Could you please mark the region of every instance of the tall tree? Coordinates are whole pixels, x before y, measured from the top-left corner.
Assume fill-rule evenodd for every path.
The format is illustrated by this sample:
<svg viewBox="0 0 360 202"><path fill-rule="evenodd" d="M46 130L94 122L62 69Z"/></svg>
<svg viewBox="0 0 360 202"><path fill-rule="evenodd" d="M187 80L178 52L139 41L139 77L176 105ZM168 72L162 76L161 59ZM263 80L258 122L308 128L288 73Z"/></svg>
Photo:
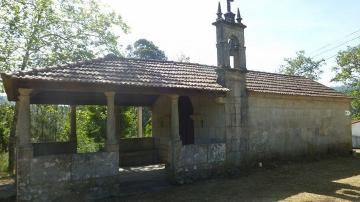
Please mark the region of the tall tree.
<svg viewBox="0 0 360 202"><path fill-rule="evenodd" d="M81 60L89 59L111 53L119 55L119 48L118 39L121 33L127 33L128 27L123 21L120 15L116 14L115 12L107 11L94 0L0 0L0 71L17 70L24 70L32 67L53 65ZM12 129L10 133L10 141L14 141L17 107L15 107ZM13 161L14 157L14 144L9 142L9 160ZM13 170L12 163L10 162L9 170ZM116 33L114 30L120 30Z"/></svg>
<svg viewBox="0 0 360 202"><path fill-rule="evenodd" d="M289 75L302 76L313 80L317 80L320 79L320 75L324 72L320 69L323 64L324 64L325 60L315 60L310 57L305 56L305 51L298 51L295 58L284 58L285 64L280 66L279 72L285 74Z"/></svg>
<svg viewBox="0 0 360 202"><path fill-rule="evenodd" d="M360 119L360 45L353 47L348 47L347 50L339 52L336 59L337 65L333 70L337 73L333 81L341 82L347 87L347 91L348 95L354 98L352 102L352 115L353 119Z"/></svg>
<svg viewBox="0 0 360 202"><path fill-rule="evenodd" d="M134 107L128 107L123 110L122 119L128 122L122 124L128 127L125 132L126 132L125 137L132 137L136 136L136 127L142 127L143 129L144 136L150 136L152 133L151 115L151 111L148 107L141 110L138 108L136 111ZM127 57L132 58L144 59L163 60L167 60L167 56L166 56L164 51L163 51L157 46L153 42L146 39L140 39L135 41L133 45L127 46ZM142 116L142 126L136 126L139 125L136 120L138 116ZM139 111L142 113L137 116L133 113L139 113ZM120 130L124 131L124 127Z"/></svg>
<svg viewBox="0 0 360 202"><path fill-rule="evenodd" d="M153 42L146 39L140 39L133 43L133 45L129 45L127 48L128 57L133 58L146 59L163 60L167 60L167 58L164 52L165 51L160 50Z"/></svg>
<svg viewBox="0 0 360 202"><path fill-rule="evenodd" d="M107 12L93 0L20 0L16 1L10 0L2 0L0 8L0 51L0 67L4 70L26 69L27 67L44 66L81 60L88 59L110 53L119 54L119 49L117 40L120 33L115 33L113 28L117 27L127 33L128 27L122 20L121 16L113 12Z"/></svg>

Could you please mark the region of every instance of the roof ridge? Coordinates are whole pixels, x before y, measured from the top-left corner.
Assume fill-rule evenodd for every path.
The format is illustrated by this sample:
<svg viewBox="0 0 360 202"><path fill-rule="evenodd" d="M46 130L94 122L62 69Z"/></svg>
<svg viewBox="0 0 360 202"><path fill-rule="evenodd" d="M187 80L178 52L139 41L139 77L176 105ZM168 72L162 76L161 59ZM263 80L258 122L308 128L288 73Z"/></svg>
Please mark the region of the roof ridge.
<svg viewBox="0 0 360 202"><path fill-rule="evenodd" d="M257 72L271 74L285 76L294 77L298 77L308 79L314 81L314 80L304 77L305 76L293 75L284 74L282 73L270 72L255 70L248 70L248 72Z"/></svg>
<svg viewBox="0 0 360 202"><path fill-rule="evenodd" d="M121 59L128 60L145 61L151 61L164 63L168 63L183 64L188 64L204 66L206 67L219 68L218 66L204 64L191 62L183 62L170 60L166 60L150 59L133 58L122 57Z"/></svg>

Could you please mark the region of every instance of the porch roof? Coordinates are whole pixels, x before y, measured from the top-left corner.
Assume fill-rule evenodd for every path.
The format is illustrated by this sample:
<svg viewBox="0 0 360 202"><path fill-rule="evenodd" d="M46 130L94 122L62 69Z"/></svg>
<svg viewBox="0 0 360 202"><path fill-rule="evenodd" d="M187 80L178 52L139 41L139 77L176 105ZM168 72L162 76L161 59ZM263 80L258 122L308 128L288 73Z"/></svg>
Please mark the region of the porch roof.
<svg viewBox="0 0 360 202"><path fill-rule="evenodd" d="M108 56L108 57L81 62L65 65L7 73L1 73L8 99L12 101L16 100L18 88L31 88L35 90L32 94L31 103L55 104L59 103L66 104L105 104L105 99L102 92L107 91L113 91L117 92L119 99L122 97L122 101L117 102L117 104L132 105L151 105L159 94L198 95L223 96L230 90L217 83L217 74L215 70L217 67L192 63L187 63L167 61L149 60L122 58Z"/></svg>
<svg viewBox="0 0 360 202"><path fill-rule="evenodd" d="M122 99L117 104L151 105L159 94L197 95L202 94L220 96L224 96L230 90L218 83L218 75L216 69L219 67L192 63L186 63L169 61L147 60L112 57L103 58L70 64L52 67L7 73L1 74L8 97L10 101L16 100L18 88L30 88L35 89L31 99L31 103L94 104L105 104L105 99L102 92L107 91L114 91L122 95ZM289 95L311 96L324 97L335 97L348 98L343 94L338 92L333 89L312 80L299 76L294 76L256 71L248 71L246 74L246 87L248 91Z"/></svg>

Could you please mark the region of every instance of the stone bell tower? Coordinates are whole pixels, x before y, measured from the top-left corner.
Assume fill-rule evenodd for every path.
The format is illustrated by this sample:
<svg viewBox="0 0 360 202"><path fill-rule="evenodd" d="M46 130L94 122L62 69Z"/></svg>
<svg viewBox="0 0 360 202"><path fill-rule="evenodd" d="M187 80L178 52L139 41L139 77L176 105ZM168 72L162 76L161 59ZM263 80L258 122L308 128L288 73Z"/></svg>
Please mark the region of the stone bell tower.
<svg viewBox="0 0 360 202"><path fill-rule="evenodd" d="M219 67L239 69L246 72L246 61L244 39L244 29L247 27L241 22L242 20L239 9L237 11L236 20L235 15L231 10L231 2L234 0L227 0L227 13L225 13L223 19L223 14L221 10L221 6L219 1L216 23L215 21L213 24L216 28L217 52L217 62Z"/></svg>
<svg viewBox="0 0 360 202"><path fill-rule="evenodd" d="M219 69L217 67L218 83L230 90L225 97L224 102L225 128L226 150L226 159L227 163L234 164L240 166L247 161L247 157L249 152L249 138L247 118L248 104L248 97L246 87L246 76L247 72L244 39L244 30L246 27L241 21L241 19L239 8L235 20L235 14L231 12L231 2L234 0L227 0L227 12L223 15L221 11L221 7L219 2L216 22L212 24L216 26L217 46L217 57Z"/></svg>

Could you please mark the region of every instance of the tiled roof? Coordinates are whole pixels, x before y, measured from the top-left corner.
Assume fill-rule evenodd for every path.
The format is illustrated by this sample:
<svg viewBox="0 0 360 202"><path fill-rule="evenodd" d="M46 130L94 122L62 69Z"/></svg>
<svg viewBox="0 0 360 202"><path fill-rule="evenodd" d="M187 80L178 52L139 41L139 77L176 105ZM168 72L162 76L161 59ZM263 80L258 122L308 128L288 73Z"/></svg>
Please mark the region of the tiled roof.
<svg viewBox="0 0 360 202"><path fill-rule="evenodd" d="M267 93L272 93L288 95L298 95L311 96L334 97L345 97L347 96L333 89L307 78L299 76L293 76L281 74L263 72L255 71L248 71L247 76L247 89L250 91L260 92Z"/></svg>
<svg viewBox="0 0 360 202"><path fill-rule="evenodd" d="M166 61L149 60L118 58L103 58L84 62L49 68L35 69L24 72L14 72L9 76L23 79L53 81L64 82L76 82L114 84L119 85L149 87L194 89L199 90L225 92L230 90L217 83L217 79L216 66L203 65L192 63L186 63ZM303 77L255 71L247 71L247 89L254 92L271 93L289 95L319 96L326 97L346 97L345 95L334 90L319 83Z"/></svg>
<svg viewBox="0 0 360 202"><path fill-rule="evenodd" d="M35 80L41 80L65 82L85 82L133 86L149 87L190 89L227 92L225 91L230 91L217 83L217 76L215 70L216 67L204 65L188 63L165 61L118 58L117 58L103 58L69 65L33 70L22 73L16 73L12 75L19 78Z"/></svg>

